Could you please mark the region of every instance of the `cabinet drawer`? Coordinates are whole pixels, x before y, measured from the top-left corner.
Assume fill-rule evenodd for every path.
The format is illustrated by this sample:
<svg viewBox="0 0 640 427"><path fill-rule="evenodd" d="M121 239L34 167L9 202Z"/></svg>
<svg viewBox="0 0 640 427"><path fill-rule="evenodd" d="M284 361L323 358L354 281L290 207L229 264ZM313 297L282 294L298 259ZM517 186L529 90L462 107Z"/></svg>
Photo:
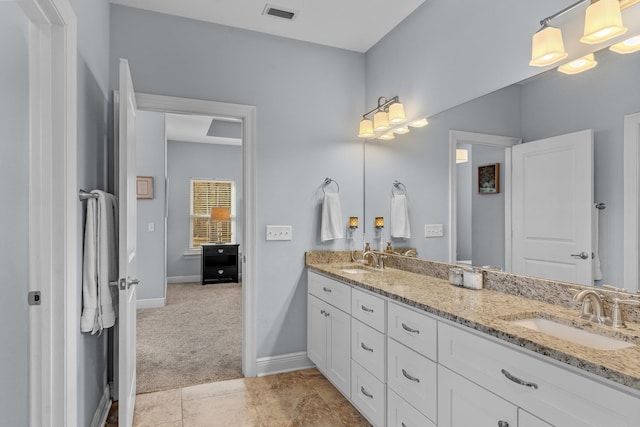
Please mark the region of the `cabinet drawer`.
<svg viewBox="0 0 640 427"><path fill-rule="evenodd" d="M237 255L238 251L238 245L226 246L203 246L203 252L205 256L212 256L233 255Z"/></svg>
<svg viewBox="0 0 640 427"><path fill-rule="evenodd" d="M351 322L352 337L351 338L351 358L357 362L381 381L385 383L385 338L383 334L355 319Z"/></svg>
<svg viewBox="0 0 640 427"><path fill-rule="evenodd" d="M436 424L433 423L421 413L405 401L392 390L388 387L387 392L387 427L436 427Z"/></svg>
<svg viewBox="0 0 640 427"><path fill-rule="evenodd" d="M356 362L352 361L351 374L352 374L351 387L351 398L352 402L369 421L375 426L384 426L385 420L385 411L386 401L384 384L367 371Z"/></svg>
<svg viewBox="0 0 640 427"><path fill-rule="evenodd" d="M207 266L205 269L205 274L207 278L215 278L219 276L222 277L222 276L226 277L231 276L237 274L237 266Z"/></svg>
<svg viewBox="0 0 640 427"><path fill-rule="evenodd" d="M351 313L353 317L381 332L385 333L385 301L381 298L354 288L352 291L352 302Z"/></svg>
<svg viewBox="0 0 640 427"><path fill-rule="evenodd" d="M387 376L388 374L387 385L401 397L430 419L435 421L437 413L437 367L436 363L423 356L396 342L392 339L388 339Z"/></svg>
<svg viewBox="0 0 640 427"><path fill-rule="evenodd" d="M434 361L437 361L437 320L403 306L390 302L388 305L388 334L390 337Z"/></svg>
<svg viewBox="0 0 640 427"><path fill-rule="evenodd" d="M347 313L350 313L351 305L351 287L347 285L311 271L308 271L308 292L312 294L334 306Z"/></svg>
<svg viewBox="0 0 640 427"><path fill-rule="evenodd" d="M499 343L458 327L439 322L438 333L439 362L452 370L553 425L566 427L579 426L584 427L621 426L630 427L640 425L640 399L569 370L543 360L538 356L526 353L510 345ZM534 383L537 387L521 385L507 378L503 372L528 382Z"/></svg>

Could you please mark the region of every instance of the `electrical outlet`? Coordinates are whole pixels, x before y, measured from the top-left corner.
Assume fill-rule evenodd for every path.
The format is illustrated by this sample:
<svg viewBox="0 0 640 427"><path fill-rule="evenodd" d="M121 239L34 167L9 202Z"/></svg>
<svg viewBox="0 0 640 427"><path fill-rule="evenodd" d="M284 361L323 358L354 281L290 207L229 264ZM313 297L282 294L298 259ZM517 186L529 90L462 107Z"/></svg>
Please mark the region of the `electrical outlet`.
<svg viewBox="0 0 640 427"><path fill-rule="evenodd" d="M424 228L424 234L426 238L433 237L443 237L444 233L443 228L443 224L426 224Z"/></svg>
<svg viewBox="0 0 640 427"><path fill-rule="evenodd" d="M292 241L292 226L288 225L266 225L266 240L271 241Z"/></svg>

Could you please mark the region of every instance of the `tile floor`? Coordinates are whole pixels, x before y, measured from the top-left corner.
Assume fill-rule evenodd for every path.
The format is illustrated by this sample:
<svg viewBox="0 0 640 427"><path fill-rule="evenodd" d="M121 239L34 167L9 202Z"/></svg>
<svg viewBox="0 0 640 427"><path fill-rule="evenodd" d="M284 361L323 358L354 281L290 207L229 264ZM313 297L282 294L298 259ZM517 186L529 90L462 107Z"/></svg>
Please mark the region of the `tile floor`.
<svg viewBox="0 0 640 427"><path fill-rule="evenodd" d="M268 427L302 426L307 427L371 426L346 399L315 369L298 371L256 378L245 378L138 395L136 399L134 426L175 427L205 427L209 426Z"/></svg>

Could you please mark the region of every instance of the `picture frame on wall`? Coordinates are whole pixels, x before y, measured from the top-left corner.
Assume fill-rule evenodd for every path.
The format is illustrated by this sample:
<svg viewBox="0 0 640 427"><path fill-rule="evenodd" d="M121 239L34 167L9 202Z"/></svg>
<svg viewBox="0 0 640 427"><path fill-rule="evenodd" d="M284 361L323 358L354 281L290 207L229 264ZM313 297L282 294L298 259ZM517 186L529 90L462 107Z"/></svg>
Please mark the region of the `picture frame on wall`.
<svg viewBox="0 0 640 427"><path fill-rule="evenodd" d="M490 194L496 194L500 193L500 163L496 163L494 164L486 165L478 167L478 193L483 195Z"/></svg>
<svg viewBox="0 0 640 427"><path fill-rule="evenodd" d="M136 191L137 199L153 199L153 177L149 176L138 176L136 182Z"/></svg>

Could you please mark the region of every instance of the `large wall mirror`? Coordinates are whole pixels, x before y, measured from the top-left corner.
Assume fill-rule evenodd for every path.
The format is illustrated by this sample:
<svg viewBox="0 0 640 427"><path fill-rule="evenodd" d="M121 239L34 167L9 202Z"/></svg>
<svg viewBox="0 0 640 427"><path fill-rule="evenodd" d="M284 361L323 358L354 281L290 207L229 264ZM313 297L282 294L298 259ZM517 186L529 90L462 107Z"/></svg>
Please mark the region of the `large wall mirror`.
<svg viewBox="0 0 640 427"><path fill-rule="evenodd" d="M499 147L462 140L460 148L475 154L475 161L467 163L466 173L456 166L455 157L450 154L451 131L507 137L514 141L530 142L589 129L593 130L593 201L604 203L607 208L599 211L598 250L602 278L594 283L624 287L623 242L625 233L623 217L625 200L623 174L624 116L640 112L640 85L637 80L640 70L640 54L620 55L604 50L596 53L597 68L572 76L550 70L526 81L517 83L430 117L430 126L397 136L393 141L370 140L365 143L365 240L372 242L374 249L382 249L389 240L395 248L415 248L419 258L447 262L458 260L467 261L475 265L495 265L509 271L509 218L504 218L511 177L509 173L510 153ZM385 217L385 225L389 224L393 181L399 181L405 185L411 238L391 238L390 226L376 230L373 223L375 217ZM478 196L477 168L485 165L500 164L501 193ZM466 222L451 221L450 175L456 171L467 175L458 177L455 197L476 199L472 209L458 215L466 217ZM424 237L430 226L442 224L442 236ZM548 172L547 168L564 166L539 166L541 176ZM452 251L450 240L455 235L456 251ZM557 209L553 204L546 209Z"/></svg>

